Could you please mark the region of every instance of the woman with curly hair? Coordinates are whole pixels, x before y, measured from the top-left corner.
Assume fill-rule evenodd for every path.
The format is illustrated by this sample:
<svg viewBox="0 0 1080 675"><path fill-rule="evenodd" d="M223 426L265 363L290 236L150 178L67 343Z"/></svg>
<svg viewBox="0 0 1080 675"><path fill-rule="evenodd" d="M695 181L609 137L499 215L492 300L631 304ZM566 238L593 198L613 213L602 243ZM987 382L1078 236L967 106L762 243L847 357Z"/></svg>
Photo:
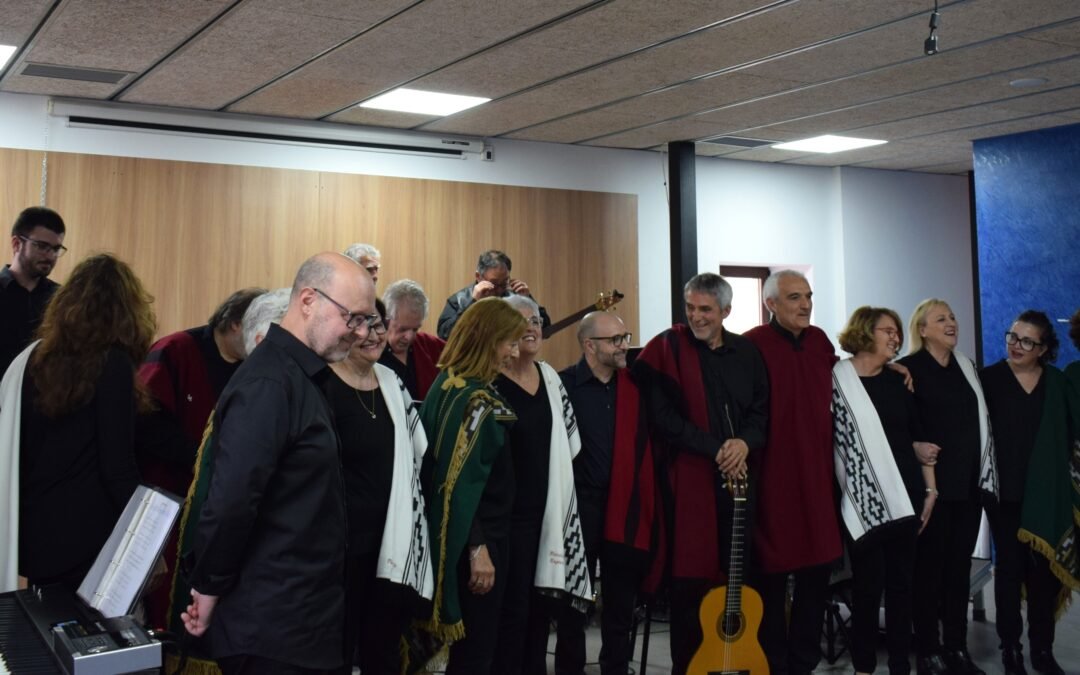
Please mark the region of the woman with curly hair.
<svg viewBox="0 0 1080 675"><path fill-rule="evenodd" d="M1006 358L983 369L980 373L990 418L1000 482L1000 500L986 504L996 550L994 582L998 632L1005 675L1027 675L1020 642L1023 630L1020 599L1026 599L1031 667L1046 675L1065 675L1052 653L1056 619L1065 609L1071 590L1079 589L1076 548L1076 515L1080 503L1071 474L1065 376L1052 365L1060 346L1051 320L1042 311L1028 310L1021 313L1004 333Z"/></svg>
<svg viewBox="0 0 1080 675"><path fill-rule="evenodd" d="M50 301L35 341L11 364L0 389L0 437L9 442L0 465L12 468L9 476L20 476L4 514L0 526L8 525L7 552L17 549L17 570L34 585L57 583L77 589L140 480L134 457L135 410L149 407L149 399L137 382L136 365L146 357L157 326L151 306L152 299L131 268L124 262L106 253L82 260ZM2 565L1 587L11 582L9 566Z"/></svg>
<svg viewBox="0 0 1080 675"><path fill-rule="evenodd" d="M518 342L528 326L523 315L500 298L487 298L470 305L453 328L439 362L440 373L432 385L421 409L421 420L430 443L421 472L431 538L435 585L432 613L422 627L450 647L446 675L486 675L492 671L492 662L498 637L502 599L506 587L510 532L515 488L514 467L509 447L509 426L518 419L503 397L491 386L494 379L518 352Z"/></svg>

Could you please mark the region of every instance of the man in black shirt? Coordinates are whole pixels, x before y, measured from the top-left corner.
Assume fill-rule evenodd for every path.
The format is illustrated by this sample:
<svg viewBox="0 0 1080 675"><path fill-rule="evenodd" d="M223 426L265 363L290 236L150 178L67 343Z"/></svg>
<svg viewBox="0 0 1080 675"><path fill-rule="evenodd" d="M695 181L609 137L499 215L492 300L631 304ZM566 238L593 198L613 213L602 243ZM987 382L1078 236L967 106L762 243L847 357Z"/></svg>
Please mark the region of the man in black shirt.
<svg viewBox="0 0 1080 675"><path fill-rule="evenodd" d="M319 673L341 666L346 522L338 439L330 410L318 383L327 373L326 363L344 360L356 339L365 337L374 318L374 285L369 274L347 257L325 252L306 261L296 275L287 312L279 326L271 325L262 344L238 369L220 398L215 414L210 485L196 533L192 602L183 616L186 629L197 637L210 629L211 651L225 673Z"/></svg>
<svg viewBox="0 0 1080 675"><path fill-rule="evenodd" d="M620 399L632 398L635 405L639 396L626 371L626 354L632 338L621 319L613 313L593 312L582 318L577 336L584 355L578 363L563 370L560 374L574 409L582 441L582 450L574 461L575 485L585 547L591 573L595 573L598 557L602 575L603 611L601 615L602 644L599 659L602 675L626 675L632 657L630 638L636 594L645 570L652 538L651 522L642 524L641 536L635 548L634 537L613 536L626 530L623 523L608 523L609 490L615 480L619 495L635 493L634 471L620 472L613 478L613 464L618 453L623 466L634 465L638 448L634 442L641 417L636 415L618 415ZM585 615L575 611L565 611L559 616L555 668L557 675L581 675L585 664ZM626 498L627 502L640 503L641 494ZM626 520L636 519L639 514L635 510ZM654 487L653 480L648 480L645 487Z"/></svg>
<svg viewBox="0 0 1080 675"><path fill-rule="evenodd" d="M506 297L514 294L532 297L530 289L524 281L510 277L512 262L506 253L495 249L484 252L479 258L473 284L462 289L450 296L438 320L437 329L438 337L444 340L448 339L452 329L461 315L473 302L488 297ZM550 326L551 321L544 307L540 306L539 313L544 327Z"/></svg>
<svg viewBox="0 0 1080 675"><path fill-rule="evenodd" d="M723 329L723 320L730 314L733 291L721 276L706 272L693 277L683 288L688 324L678 324L649 341L635 362L632 372L645 400L654 437L663 444L663 487L669 491L666 501L670 540L671 614L671 650L673 675L684 674L703 637L697 609L710 588L723 584L729 571L734 501L724 486L726 477L745 477L752 451L760 451L766 443L768 416L768 381L764 363L756 347L746 338Z"/></svg>
<svg viewBox="0 0 1080 675"><path fill-rule="evenodd" d="M3 327L0 331L0 378L18 354L28 345L42 318L45 307L59 285L47 278L53 269L57 260L67 249L62 245L66 230L62 218L53 210L42 207L29 207L21 212L12 227L11 238L13 253L12 263L0 271L0 315Z"/></svg>

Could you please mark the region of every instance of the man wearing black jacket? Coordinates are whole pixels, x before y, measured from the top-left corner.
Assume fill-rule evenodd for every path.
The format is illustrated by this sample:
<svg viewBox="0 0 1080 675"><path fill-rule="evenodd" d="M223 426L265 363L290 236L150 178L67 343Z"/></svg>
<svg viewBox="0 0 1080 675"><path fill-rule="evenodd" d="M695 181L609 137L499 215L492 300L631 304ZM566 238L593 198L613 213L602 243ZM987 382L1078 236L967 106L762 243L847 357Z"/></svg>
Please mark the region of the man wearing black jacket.
<svg viewBox="0 0 1080 675"><path fill-rule="evenodd" d="M437 330L438 337L444 340L448 339L452 329L461 315L473 302L488 297L507 297L514 294L532 297L530 289L524 281L510 277L512 263L508 255L501 251L493 249L485 252L479 257L474 283L458 291L449 297L443 310L438 319ZM551 320L544 307L539 306L539 314L545 328L551 325Z"/></svg>
<svg viewBox="0 0 1080 675"><path fill-rule="evenodd" d="M210 629L211 651L224 673L322 673L341 666L346 522L338 443L331 412L317 383L327 374L326 363L345 359L354 340L366 336L374 311L374 285L369 275L353 261L337 254L323 253L302 264L292 288L289 307L279 327L272 324L261 347L241 365L222 394L215 413L212 476L197 531L192 582L192 602L183 616L186 629L197 637Z"/></svg>

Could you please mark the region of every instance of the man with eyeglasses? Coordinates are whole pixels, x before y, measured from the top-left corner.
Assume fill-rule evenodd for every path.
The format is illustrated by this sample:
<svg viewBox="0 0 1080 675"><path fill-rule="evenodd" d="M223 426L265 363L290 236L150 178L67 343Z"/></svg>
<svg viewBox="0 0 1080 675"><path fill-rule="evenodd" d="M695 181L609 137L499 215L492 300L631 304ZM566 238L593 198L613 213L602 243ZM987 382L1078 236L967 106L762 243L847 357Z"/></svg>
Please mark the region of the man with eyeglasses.
<svg viewBox="0 0 1080 675"><path fill-rule="evenodd" d="M0 272L0 315L4 325L0 332L0 377L15 358L29 343L34 332L40 324L46 305L59 285L47 278L58 260L67 250L62 244L66 233L64 222L59 214L45 207L30 207L23 210L16 219L11 232L12 262Z"/></svg>
<svg viewBox="0 0 1080 675"><path fill-rule="evenodd" d="M304 262L295 277L286 314L278 325L271 324L263 341L233 376L218 402L213 420L209 487L197 527L191 573L192 601L182 616L186 630L198 637L210 630L212 654L224 673L323 673L342 666L346 521L338 436L320 383L328 374L327 364L345 359L355 341L364 338L376 322L374 282L358 264L342 255L324 252Z"/></svg>
<svg viewBox="0 0 1080 675"><path fill-rule="evenodd" d="M507 297L514 294L532 297L530 289L524 281L510 277L512 263L508 255L501 251L492 249L480 254L476 270L474 283L456 292L447 299L445 307L439 317L437 327L437 336L444 340L448 339L453 327L464 312L473 302L488 297ZM538 304L543 327L550 326L551 320L544 307Z"/></svg>
<svg viewBox="0 0 1080 675"><path fill-rule="evenodd" d="M377 284L381 267L381 254L379 250L370 244L362 243L354 243L345 250L343 254L356 262L370 274L373 282Z"/></svg>
<svg viewBox="0 0 1080 675"><path fill-rule="evenodd" d="M583 446L574 463L575 486L589 571L594 576L598 559L602 576L601 648L599 658L602 675L626 675L632 656L630 639L636 596L650 559L656 521L656 488L648 432L636 387L627 370L627 352L633 337L616 313L591 312L580 321L577 336L583 354L580 361L559 373L574 409ZM555 667L556 675L581 675L586 661L585 637L586 615L568 609L559 615Z"/></svg>

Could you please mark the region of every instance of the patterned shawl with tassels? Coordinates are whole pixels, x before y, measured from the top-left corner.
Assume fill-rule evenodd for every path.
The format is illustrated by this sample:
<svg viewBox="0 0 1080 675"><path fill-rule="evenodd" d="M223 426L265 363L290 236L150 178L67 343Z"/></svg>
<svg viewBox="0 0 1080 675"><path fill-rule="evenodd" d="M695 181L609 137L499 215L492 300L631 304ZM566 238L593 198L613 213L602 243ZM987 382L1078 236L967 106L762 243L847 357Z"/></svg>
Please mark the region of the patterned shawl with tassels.
<svg viewBox="0 0 1080 675"><path fill-rule="evenodd" d="M1057 600L1057 615L1059 619L1068 605L1072 591L1080 589L1080 558L1077 551L1077 529L1080 524L1080 476L1077 464L1075 433L1070 427L1066 377L1060 370L1048 365L1044 367L1045 395L1042 417L1029 463L1021 511L1021 524L1017 537L1049 560L1050 569L1063 585Z"/></svg>
<svg viewBox="0 0 1080 675"><path fill-rule="evenodd" d="M422 623L422 628L447 644L465 637L457 580L457 563L465 549L471 525L493 465L506 442L506 424L516 420L516 416L494 391L479 381L455 376L452 371L444 371L436 378L421 409L421 421L427 433L429 448L422 473L424 483L432 547L432 560L435 572L435 590L431 616Z"/></svg>

